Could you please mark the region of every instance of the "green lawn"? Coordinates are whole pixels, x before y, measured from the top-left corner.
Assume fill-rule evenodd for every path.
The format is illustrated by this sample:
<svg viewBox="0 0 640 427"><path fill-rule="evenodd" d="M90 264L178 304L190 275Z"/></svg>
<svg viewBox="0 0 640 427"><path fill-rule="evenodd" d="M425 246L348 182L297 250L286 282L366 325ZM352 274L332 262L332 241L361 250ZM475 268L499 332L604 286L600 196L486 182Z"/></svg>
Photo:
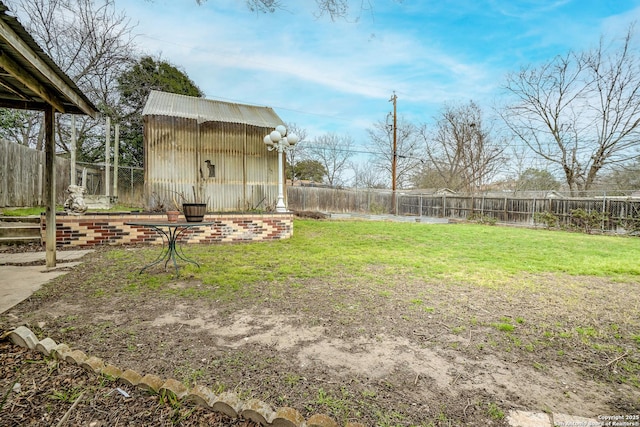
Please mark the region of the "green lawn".
<svg viewBox="0 0 640 427"><path fill-rule="evenodd" d="M197 362L209 359L211 349L201 346L199 328L173 325L181 334L153 335L165 329L150 326L150 321L162 313L188 313L188 319L205 316L210 323L230 321L239 313L253 318L258 330L265 317L285 319L282 325L306 331L321 327L327 339L348 342L384 340L394 336L414 347L457 358L452 368L468 388L487 370L475 362L488 360L512 371L526 370L527 380L540 386L552 375L575 375L584 380L584 389L553 396L571 402L575 393L588 400L587 393L603 397L593 404L608 405L606 398L635 409L640 388L640 321L638 317L640 270L640 239L476 224L433 224L365 221L328 221L294 220L294 236L284 241L184 246L185 253L199 262L202 267L184 266L178 278L171 267L165 272L160 264L139 275L139 269L158 255L160 246L114 247L97 253L92 263L67 274L61 282L38 291L41 298L66 299L71 307L80 299L89 309L79 308L73 331L60 319L48 319L47 328L57 329L62 343L90 336L95 350L126 337L145 337L150 346L127 346L121 364L134 367L137 360L147 361L154 340L180 339L179 345L189 349L188 369L180 370L178 379L188 383L197 374L202 382L278 405L306 408L310 412L327 413L344 423L347 419L366 419L372 425L469 425L469 419L498 419L502 411L523 403L505 396L502 403L491 393L482 394L476 387L457 400L441 401L437 387L428 413L420 408L420 395L426 388L409 366L399 368L378 384L363 377L330 376L331 368L323 372L330 377L326 382L306 382L304 387L294 386L304 378L315 378L318 374L293 362L300 348L279 352L276 345L214 349L220 363L210 368ZM237 376L248 370L248 375L269 380L248 384ZM530 396L543 411L547 394ZM118 325L103 320L115 311L121 313ZM159 363L170 365L177 361L155 358ZM450 387L462 393L462 385ZM460 415L467 408L475 413Z"/></svg>
<svg viewBox="0 0 640 427"><path fill-rule="evenodd" d="M563 273L574 276L595 276L627 281L637 281L640 277L640 239L624 237L587 235L576 233L468 224L433 225L405 223L354 221L317 221L295 220L294 235L291 239L276 242L205 246L192 245L186 248L187 252L204 264L200 270L189 268L189 273L209 284L240 287L263 281L293 280L313 277L336 278L347 281L351 278L361 279L367 277L376 282L386 275L400 274L423 280L437 279L486 286L506 286L519 274Z"/></svg>

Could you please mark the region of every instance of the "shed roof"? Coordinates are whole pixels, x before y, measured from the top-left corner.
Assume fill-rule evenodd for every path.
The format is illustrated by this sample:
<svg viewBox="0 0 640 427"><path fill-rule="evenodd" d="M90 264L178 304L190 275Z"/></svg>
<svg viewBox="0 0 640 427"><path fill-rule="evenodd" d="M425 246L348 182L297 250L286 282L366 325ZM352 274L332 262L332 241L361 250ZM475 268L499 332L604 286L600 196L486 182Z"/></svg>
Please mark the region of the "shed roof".
<svg viewBox="0 0 640 427"><path fill-rule="evenodd" d="M150 94L141 115L156 115L194 119L200 123L212 121L253 125L254 126L274 128L283 123L282 119L276 114L272 108L233 103L170 93L153 90Z"/></svg>
<svg viewBox="0 0 640 427"><path fill-rule="evenodd" d="M77 86L38 45L16 18L10 15L7 7L0 0L0 106L20 109L43 110L50 105L60 112L85 114L95 117L97 113L97 109L87 97L81 92Z"/></svg>

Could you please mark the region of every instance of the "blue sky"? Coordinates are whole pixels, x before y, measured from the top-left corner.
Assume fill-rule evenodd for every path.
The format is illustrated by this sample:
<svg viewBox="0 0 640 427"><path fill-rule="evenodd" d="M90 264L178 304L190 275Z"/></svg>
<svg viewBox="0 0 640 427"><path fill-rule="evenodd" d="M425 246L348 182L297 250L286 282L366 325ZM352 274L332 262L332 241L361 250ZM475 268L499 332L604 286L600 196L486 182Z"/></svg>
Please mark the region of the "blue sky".
<svg viewBox="0 0 640 427"><path fill-rule="evenodd" d="M431 123L444 103L476 101L488 112L501 99L501 86L507 73L517 71L522 66L547 60L570 49L585 50L595 46L603 35L609 39L623 36L631 23L640 20L640 0L563 0L553 1L531 0L402 0L372 0L373 11L360 11L361 0L353 0L350 20L331 21L328 17L318 17L314 0L280 0L286 8L273 14L251 13L243 0L209 0L198 7L196 0L117 0L116 4L136 23L137 43L144 52L161 57L183 69L209 98L272 107L284 121L306 129L309 139L331 132L352 137L358 147L367 150L367 130L377 121L384 120L393 107L389 100L395 90L398 97L398 115L414 123Z"/></svg>

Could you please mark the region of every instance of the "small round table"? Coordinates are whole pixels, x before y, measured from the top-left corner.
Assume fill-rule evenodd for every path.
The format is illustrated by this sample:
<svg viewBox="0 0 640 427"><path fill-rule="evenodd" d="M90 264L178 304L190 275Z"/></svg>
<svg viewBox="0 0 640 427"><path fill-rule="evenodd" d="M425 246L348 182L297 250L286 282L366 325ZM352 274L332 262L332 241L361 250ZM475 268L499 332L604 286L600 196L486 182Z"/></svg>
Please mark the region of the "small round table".
<svg viewBox="0 0 640 427"><path fill-rule="evenodd" d="M182 248L179 244L179 239L182 234L189 229L193 228L213 225L213 222L169 222L147 221L138 221L134 222L125 222L126 225L135 227L150 228L161 234L163 238L163 247L159 256L151 263L143 267L140 271L140 275L148 268L160 263L164 261L166 270L168 262L172 261L176 272L176 276L179 275L179 269L176 258L195 265L199 268L199 263L185 255ZM165 240L168 246L165 249Z"/></svg>

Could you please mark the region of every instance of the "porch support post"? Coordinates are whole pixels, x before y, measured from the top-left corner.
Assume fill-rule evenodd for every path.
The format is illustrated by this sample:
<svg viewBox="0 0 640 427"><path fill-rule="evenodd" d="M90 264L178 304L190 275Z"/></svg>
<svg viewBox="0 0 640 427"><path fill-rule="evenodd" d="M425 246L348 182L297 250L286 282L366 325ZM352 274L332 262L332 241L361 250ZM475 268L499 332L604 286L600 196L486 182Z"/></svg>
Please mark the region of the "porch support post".
<svg viewBox="0 0 640 427"><path fill-rule="evenodd" d="M56 266L56 184L55 150L54 127L54 119L55 111L53 106L47 106L44 111L45 115L45 176L46 198L46 267L51 268Z"/></svg>

